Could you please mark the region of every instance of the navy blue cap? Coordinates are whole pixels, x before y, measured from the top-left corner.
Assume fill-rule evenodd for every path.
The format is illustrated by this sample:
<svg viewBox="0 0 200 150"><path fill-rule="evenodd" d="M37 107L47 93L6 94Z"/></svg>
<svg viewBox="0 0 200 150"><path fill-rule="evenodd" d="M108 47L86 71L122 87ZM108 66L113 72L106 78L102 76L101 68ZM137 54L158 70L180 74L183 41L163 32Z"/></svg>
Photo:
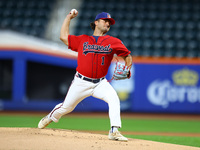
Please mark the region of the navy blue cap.
<svg viewBox="0 0 200 150"><path fill-rule="evenodd" d="M113 18L112 19L110 14L106 12L101 12L103 13L98 14L95 19L95 20L102 19L106 19L110 20L111 25L114 25L115 24L115 20Z"/></svg>

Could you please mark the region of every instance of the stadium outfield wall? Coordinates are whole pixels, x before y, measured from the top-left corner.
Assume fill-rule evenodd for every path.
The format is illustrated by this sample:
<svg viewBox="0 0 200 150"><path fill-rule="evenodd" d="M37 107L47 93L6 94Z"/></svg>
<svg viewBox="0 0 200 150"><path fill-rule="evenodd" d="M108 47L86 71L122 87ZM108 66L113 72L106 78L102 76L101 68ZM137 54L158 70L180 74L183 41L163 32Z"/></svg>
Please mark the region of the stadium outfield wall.
<svg viewBox="0 0 200 150"><path fill-rule="evenodd" d="M120 98L122 111L139 112L180 113L200 113L200 83L199 79L200 75L200 59L196 58L172 58L138 57L133 57L132 77L128 80L118 81L113 80L110 82L117 92ZM51 83L55 83L60 82L58 74L53 75L51 79L50 77L48 83L41 81L41 84L34 84L37 80L37 78L41 78L39 68L42 70L39 66L43 64L54 67L60 67L64 70L68 69L65 73L67 78L73 79L73 74L77 65L76 57L65 53L48 50L39 50L21 47L12 48L12 47L6 48L0 47L0 61L11 60L11 74L12 79L10 96L6 97L2 95L4 91L0 91L0 110L24 110L41 111L50 110L57 104L63 101L65 92L69 86L67 87L64 86L65 82L56 86L48 92L47 90ZM106 103L93 97L88 97L79 104L75 109L75 111L107 111L108 107ZM106 77L109 81L111 78L115 64L114 60ZM38 66L38 73L34 74L31 71L32 69L28 63L32 62L34 67L34 63L38 64L35 73ZM41 75L48 77L49 73L42 72ZM64 89L63 95L58 93ZM26 78L29 73L32 78ZM31 91L34 90L37 96L34 96L34 92ZM43 95L40 93L46 93L46 97ZM29 79L35 80L32 83ZM57 93L56 89L61 89ZM52 70L51 74L56 71ZM50 93L55 93L54 96ZM38 87L41 89L37 91ZM33 84L36 87L32 87Z"/></svg>

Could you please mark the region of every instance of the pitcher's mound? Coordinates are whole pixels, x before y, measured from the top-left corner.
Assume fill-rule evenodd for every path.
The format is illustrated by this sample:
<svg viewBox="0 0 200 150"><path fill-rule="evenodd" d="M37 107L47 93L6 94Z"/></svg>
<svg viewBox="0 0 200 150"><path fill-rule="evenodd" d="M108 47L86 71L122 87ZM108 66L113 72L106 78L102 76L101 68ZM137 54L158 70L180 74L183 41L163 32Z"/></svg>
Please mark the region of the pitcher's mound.
<svg viewBox="0 0 200 150"><path fill-rule="evenodd" d="M0 128L0 149L5 150L11 150L9 149L16 150L56 150L54 149L61 150L134 150L190 150L199 150L199 148L193 147L170 144L163 143L150 141L134 139L131 139L127 142L123 142L108 140L107 135L94 134L69 130L53 129L48 129L26 128L6 128L2 127L4 128Z"/></svg>

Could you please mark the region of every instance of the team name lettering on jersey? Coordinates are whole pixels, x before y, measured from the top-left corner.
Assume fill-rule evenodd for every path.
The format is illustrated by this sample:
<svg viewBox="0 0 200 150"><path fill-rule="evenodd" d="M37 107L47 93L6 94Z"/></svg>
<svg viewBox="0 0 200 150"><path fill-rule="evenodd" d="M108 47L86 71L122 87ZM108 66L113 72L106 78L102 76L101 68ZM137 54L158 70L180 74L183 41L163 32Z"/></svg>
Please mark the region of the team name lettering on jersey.
<svg viewBox="0 0 200 150"><path fill-rule="evenodd" d="M84 42L83 45L83 52L86 56L87 53L98 53L107 54L111 53L113 49L109 46L112 46L110 44L106 46L97 45L93 44L91 45L87 43L89 42Z"/></svg>

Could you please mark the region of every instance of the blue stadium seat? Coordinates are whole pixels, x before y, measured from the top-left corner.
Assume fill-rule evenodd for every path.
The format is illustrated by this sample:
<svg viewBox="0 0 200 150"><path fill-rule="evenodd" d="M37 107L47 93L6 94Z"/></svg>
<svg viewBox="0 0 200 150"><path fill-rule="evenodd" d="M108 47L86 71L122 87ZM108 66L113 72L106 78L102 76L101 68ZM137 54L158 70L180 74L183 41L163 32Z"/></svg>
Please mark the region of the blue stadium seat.
<svg viewBox="0 0 200 150"><path fill-rule="evenodd" d="M146 39L153 38L152 33L153 31L149 29L144 29L146 28L139 30L137 31L141 31L139 33L140 35L139 36L144 39Z"/></svg>
<svg viewBox="0 0 200 150"><path fill-rule="evenodd" d="M200 32L197 32L196 35L196 40L199 41L200 41Z"/></svg>
<svg viewBox="0 0 200 150"><path fill-rule="evenodd" d="M157 50L159 49L155 50L152 52L152 55L155 57L160 57L165 56L164 52L166 52L162 49Z"/></svg>
<svg viewBox="0 0 200 150"><path fill-rule="evenodd" d="M176 48L176 42L173 40L168 40L166 41L165 42L165 48L166 50L170 49L175 50Z"/></svg>
<svg viewBox="0 0 200 150"><path fill-rule="evenodd" d="M163 34L162 38L166 40L171 40L174 36L174 31L172 30L166 29L168 30L164 30L163 33Z"/></svg>
<svg viewBox="0 0 200 150"><path fill-rule="evenodd" d="M174 36L173 36L175 40L178 40L176 41L184 39L185 35L185 32L182 30L175 30L174 32Z"/></svg>
<svg viewBox="0 0 200 150"><path fill-rule="evenodd" d="M31 9L38 9L36 8L40 5L37 4L40 4L40 1L30 1L28 4L26 1L26 8ZM38 5L38 6L37 7L37 5Z"/></svg>
<svg viewBox="0 0 200 150"><path fill-rule="evenodd" d="M175 55L176 50L174 49L168 49L164 51L164 56L167 57L174 57Z"/></svg>
<svg viewBox="0 0 200 150"><path fill-rule="evenodd" d="M180 58L188 56L186 54L186 51L184 50L176 50L175 56Z"/></svg>
<svg viewBox="0 0 200 150"><path fill-rule="evenodd" d="M164 28L167 30L173 30L175 27L175 22L171 20L169 20L165 22Z"/></svg>
<svg viewBox="0 0 200 150"><path fill-rule="evenodd" d="M144 50L146 49L147 50L151 50L153 47L153 43L151 39L148 39L143 41L143 46L142 46Z"/></svg>
<svg viewBox="0 0 200 150"><path fill-rule="evenodd" d="M0 9L2 9L6 7L6 5L5 1L1 0L0 3Z"/></svg>
<svg viewBox="0 0 200 150"><path fill-rule="evenodd" d="M17 9L22 9L26 8L26 5L25 1L21 0L23 1L19 1L16 3Z"/></svg>
<svg viewBox="0 0 200 150"><path fill-rule="evenodd" d="M7 1L5 8L6 7L8 9L14 9L16 6L14 0L11 0Z"/></svg>
<svg viewBox="0 0 200 150"><path fill-rule="evenodd" d="M186 28L185 23L184 21L180 20L179 20L175 22L175 26L176 30L184 30Z"/></svg>
<svg viewBox="0 0 200 150"><path fill-rule="evenodd" d="M133 29L131 32L131 37L134 39L136 39L140 37L141 33L139 30Z"/></svg>
<svg viewBox="0 0 200 150"><path fill-rule="evenodd" d="M134 50L139 50L137 49L141 50L142 43L141 40L137 39L135 40L133 40L131 46L132 46Z"/></svg>
<svg viewBox="0 0 200 150"><path fill-rule="evenodd" d="M186 29L189 30L194 30L196 25L196 23L192 21L188 21L186 24Z"/></svg>
<svg viewBox="0 0 200 150"><path fill-rule="evenodd" d="M153 42L152 40L152 42L154 47L153 48L153 49L158 50L162 50L163 52L164 48L165 45L163 44L165 44L163 40L157 40Z"/></svg>
<svg viewBox="0 0 200 150"><path fill-rule="evenodd" d="M199 48L199 42L198 42L194 40L187 43L187 48L189 51L192 50L198 50Z"/></svg>
<svg viewBox="0 0 200 150"><path fill-rule="evenodd" d="M189 18L190 20L192 16L191 15L193 14L186 12L182 11L180 18L181 17L180 19L185 22L189 20Z"/></svg>
<svg viewBox="0 0 200 150"><path fill-rule="evenodd" d="M15 13L13 15L14 18L19 18L17 17L21 18L24 17L25 13L26 14L24 9L16 9Z"/></svg>
<svg viewBox="0 0 200 150"><path fill-rule="evenodd" d="M132 54L135 56L141 56L142 55L141 51L142 53L141 49L129 49L132 50Z"/></svg>
<svg viewBox="0 0 200 150"><path fill-rule="evenodd" d="M148 49L144 49L141 54L143 55L141 56L147 57L152 56L152 51Z"/></svg>
<svg viewBox="0 0 200 150"><path fill-rule="evenodd" d="M130 36L127 29L123 28L122 31L121 29L119 34L121 38L122 37L124 40L126 38L127 40L129 36L130 38Z"/></svg>
<svg viewBox="0 0 200 150"><path fill-rule="evenodd" d="M25 21L21 18L18 18L13 21L11 26L13 26L11 27L17 30L20 26L24 25L23 24L23 21Z"/></svg>
<svg viewBox="0 0 200 150"><path fill-rule="evenodd" d="M196 50L188 50L187 53L187 57L189 58L193 58L198 57L198 51Z"/></svg>
<svg viewBox="0 0 200 150"><path fill-rule="evenodd" d="M9 27L7 26L11 26L12 22L12 18L5 18L1 20L0 25L1 23L1 28L4 28L2 29L7 28Z"/></svg>
<svg viewBox="0 0 200 150"><path fill-rule="evenodd" d="M178 50L182 50L186 49L186 44L187 44L185 40L180 40L176 42L176 48L177 52Z"/></svg>

